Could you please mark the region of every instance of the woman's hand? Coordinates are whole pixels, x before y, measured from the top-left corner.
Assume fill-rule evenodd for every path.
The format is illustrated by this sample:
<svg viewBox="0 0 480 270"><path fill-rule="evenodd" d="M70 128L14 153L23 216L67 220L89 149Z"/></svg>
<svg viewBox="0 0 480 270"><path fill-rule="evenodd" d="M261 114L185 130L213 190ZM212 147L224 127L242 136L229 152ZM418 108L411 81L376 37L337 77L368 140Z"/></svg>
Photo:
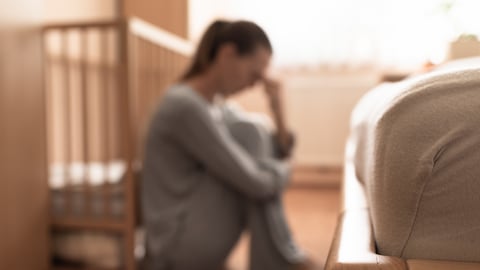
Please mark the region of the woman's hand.
<svg viewBox="0 0 480 270"><path fill-rule="evenodd" d="M268 99L269 103L271 109L274 114L278 112L280 110L282 110L282 95L281 90L282 92L281 86L279 82L269 78L265 78L263 79L264 85L264 89Z"/></svg>
<svg viewBox="0 0 480 270"><path fill-rule="evenodd" d="M264 89L267 96L274 119L277 131L275 135L276 140L278 145L278 149L281 157L285 158L290 156L294 145L294 136L288 129L285 122L283 106L283 100L282 89L280 83L272 79L268 78L263 78L264 85Z"/></svg>

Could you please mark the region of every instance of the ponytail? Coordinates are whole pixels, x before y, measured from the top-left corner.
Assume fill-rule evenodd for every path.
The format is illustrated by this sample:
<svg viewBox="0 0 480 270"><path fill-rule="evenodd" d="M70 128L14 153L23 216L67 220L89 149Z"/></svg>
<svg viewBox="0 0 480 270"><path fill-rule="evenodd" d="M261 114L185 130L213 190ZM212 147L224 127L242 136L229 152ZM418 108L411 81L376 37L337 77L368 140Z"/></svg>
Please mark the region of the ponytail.
<svg viewBox="0 0 480 270"><path fill-rule="evenodd" d="M230 43L234 44L239 55L245 55L253 52L259 44L272 52L272 46L265 32L259 26L252 22L244 21L239 21L231 22L224 20L216 20L206 30L201 39L196 51L188 68L181 78L181 80L187 80L203 73L207 70L214 61L221 46L226 43Z"/></svg>

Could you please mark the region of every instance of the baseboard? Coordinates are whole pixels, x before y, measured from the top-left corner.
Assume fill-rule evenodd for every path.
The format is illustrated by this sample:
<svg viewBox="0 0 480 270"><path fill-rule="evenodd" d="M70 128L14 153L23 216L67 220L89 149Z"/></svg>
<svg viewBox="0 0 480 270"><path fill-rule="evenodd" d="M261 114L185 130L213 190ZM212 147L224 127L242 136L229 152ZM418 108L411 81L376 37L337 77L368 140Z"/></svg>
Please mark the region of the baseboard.
<svg viewBox="0 0 480 270"><path fill-rule="evenodd" d="M305 165L299 164L295 165L292 173L291 187L296 188L340 188L341 180L343 172L343 167L339 165Z"/></svg>

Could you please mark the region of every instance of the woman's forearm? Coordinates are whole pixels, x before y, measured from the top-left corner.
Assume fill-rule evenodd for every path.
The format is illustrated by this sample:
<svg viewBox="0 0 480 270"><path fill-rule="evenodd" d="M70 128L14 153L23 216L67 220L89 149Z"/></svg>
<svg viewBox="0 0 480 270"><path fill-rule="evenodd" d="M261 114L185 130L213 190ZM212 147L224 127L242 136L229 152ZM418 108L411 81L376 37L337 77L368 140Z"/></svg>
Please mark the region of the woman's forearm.
<svg viewBox="0 0 480 270"><path fill-rule="evenodd" d="M276 137L277 143L283 155L289 156L293 146L293 137L291 133L288 128L285 118L284 109L283 96L282 91L279 84L275 81L266 79L265 82L265 88L270 106L274 122L276 129Z"/></svg>

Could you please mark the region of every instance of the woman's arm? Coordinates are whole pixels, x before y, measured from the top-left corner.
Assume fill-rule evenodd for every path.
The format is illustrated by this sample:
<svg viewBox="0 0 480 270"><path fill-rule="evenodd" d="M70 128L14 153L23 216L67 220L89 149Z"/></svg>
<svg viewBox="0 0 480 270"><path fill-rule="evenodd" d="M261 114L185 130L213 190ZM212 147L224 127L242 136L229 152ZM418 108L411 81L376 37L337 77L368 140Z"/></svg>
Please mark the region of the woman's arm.
<svg viewBox="0 0 480 270"><path fill-rule="evenodd" d="M278 82L268 78L264 78L264 87L270 106L273 116L275 125L277 130L274 138L277 143L277 147L280 157L285 158L290 157L294 146L294 138L293 134L289 130L286 123L284 115L283 98L281 86Z"/></svg>
<svg viewBox="0 0 480 270"><path fill-rule="evenodd" d="M221 126L216 126L212 118L201 104L193 101L183 101L174 106L175 112L170 114L168 127L168 131L173 139L176 143L204 166L208 172L225 181L240 191L252 197L259 198L270 198L282 190L286 181L285 177L279 174L277 167L279 162L259 162L252 157L236 143L227 130Z"/></svg>

